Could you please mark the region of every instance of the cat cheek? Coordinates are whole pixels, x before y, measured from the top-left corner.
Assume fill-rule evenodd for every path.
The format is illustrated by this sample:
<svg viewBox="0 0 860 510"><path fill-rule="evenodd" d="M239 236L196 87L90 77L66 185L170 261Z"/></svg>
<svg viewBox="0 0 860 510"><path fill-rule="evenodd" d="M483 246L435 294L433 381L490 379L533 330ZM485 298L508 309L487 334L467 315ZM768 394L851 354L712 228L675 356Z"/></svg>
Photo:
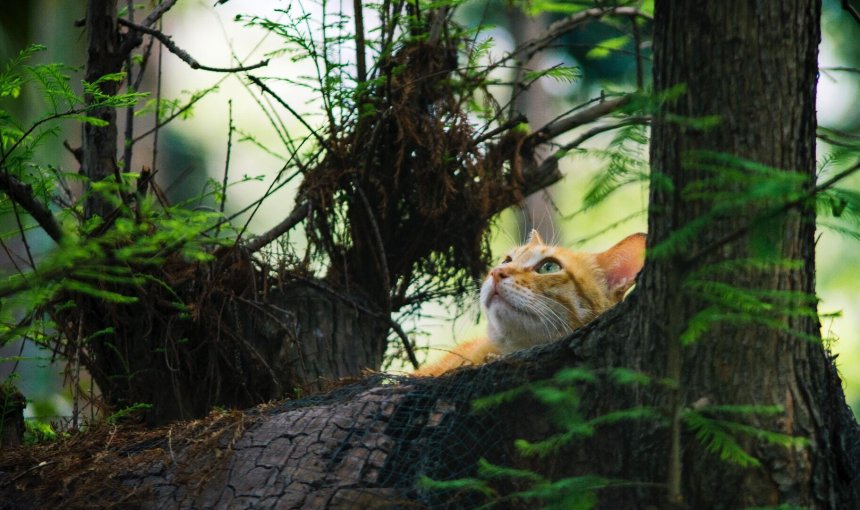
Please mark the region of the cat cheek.
<svg viewBox="0 0 860 510"><path fill-rule="evenodd" d="M484 282L481 287L480 292L480 304L483 308L487 308L489 304L489 299L492 294L493 290L493 284L492 280L489 276Z"/></svg>

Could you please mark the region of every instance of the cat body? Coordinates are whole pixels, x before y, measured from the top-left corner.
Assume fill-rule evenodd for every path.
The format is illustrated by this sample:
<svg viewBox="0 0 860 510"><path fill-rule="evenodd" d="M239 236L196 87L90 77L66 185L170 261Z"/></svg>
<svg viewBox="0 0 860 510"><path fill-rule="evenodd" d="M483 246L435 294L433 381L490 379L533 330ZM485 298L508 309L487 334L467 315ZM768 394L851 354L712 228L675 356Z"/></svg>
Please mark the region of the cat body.
<svg viewBox="0 0 860 510"><path fill-rule="evenodd" d="M490 270L481 287L480 304L488 319L487 336L462 343L438 361L420 368L415 374L429 376L438 375L456 367L481 363L490 357L553 341L583 326L620 301L633 283L644 262L645 234L633 234L602 253L587 253L545 244L536 231L532 231L527 243L510 251L497 266Z"/></svg>

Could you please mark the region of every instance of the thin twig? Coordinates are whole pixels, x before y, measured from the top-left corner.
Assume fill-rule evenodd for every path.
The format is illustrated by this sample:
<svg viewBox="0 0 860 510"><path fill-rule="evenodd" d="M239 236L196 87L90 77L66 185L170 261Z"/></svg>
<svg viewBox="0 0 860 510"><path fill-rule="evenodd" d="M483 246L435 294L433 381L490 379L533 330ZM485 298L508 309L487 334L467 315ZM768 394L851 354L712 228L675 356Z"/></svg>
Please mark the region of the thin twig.
<svg viewBox="0 0 860 510"><path fill-rule="evenodd" d="M16 201L12 200L11 202L16 223L18 227L22 242L24 246L28 259L30 267L35 270L35 262L30 248L29 243L26 237L26 233L22 223L18 209L18 205Z"/></svg>
<svg viewBox="0 0 860 510"><path fill-rule="evenodd" d="M123 156L123 165L126 172L131 171L131 166L133 151L133 146L131 142L133 137L134 125L134 105L130 104L126 110L126 117L125 134ZM127 74L126 79L127 87L127 92L132 93L136 91L132 85L133 81L132 78L133 64L132 53L130 50L126 57L126 70ZM134 0L127 0L127 6L129 21L134 23ZM143 68L138 68L139 76L143 74Z"/></svg>
<svg viewBox="0 0 860 510"><path fill-rule="evenodd" d="M597 126L583 133L570 142L562 146L556 154L556 156L561 156L565 152L577 147L589 139L604 132L631 125L646 124L650 123L650 117L632 116L611 124L606 124Z"/></svg>
<svg viewBox="0 0 860 510"><path fill-rule="evenodd" d="M856 22L860 23L860 13L850 4L849 0L842 0L842 5L841 5L844 10L848 11L851 16L853 17Z"/></svg>
<svg viewBox="0 0 860 510"><path fill-rule="evenodd" d="M143 51L142 58L139 65L139 70L133 86L134 90L139 90L141 84L145 75L146 75L145 71L148 65L155 39L154 37L150 37L147 45L145 50Z"/></svg>
<svg viewBox="0 0 860 510"><path fill-rule="evenodd" d="M80 352L83 342L83 313L78 321L77 337L73 346L72 373L73 410L72 419L72 429L77 431L78 427L79 415L80 411L79 404L80 394L79 396L80 370Z"/></svg>
<svg viewBox="0 0 860 510"><path fill-rule="evenodd" d="M161 104L162 82L163 44L160 40L158 51L156 78L156 91L155 114L155 127L153 128L154 134L151 167L154 171L158 171L159 167L157 162L160 125L164 125L159 123L158 114ZM153 187L155 191L155 181L152 181ZM159 20L159 27L162 25L161 20ZM159 198L157 192L155 197ZM142 137L149 133L145 133Z"/></svg>
<svg viewBox="0 0 860 510"><path fill-rule="evenodd" d="M267 93L292 114L303 126L309 130L312 136L317 139L321 146L328 151L331 151L331 149L326 141L308 123L304 120L303 116L298 113L264 83L258 78L252 75L248 75L248 78L255 84L261 88L263 92Z"/></svg>
<svg viewBox="0 0 860 510"><path fill-rule="evenodd" d="M132 140L132 144L136 143L152 134L156 132L166 125L182 115L191 108L199 101L205 97L205 93L198 96L194 97L186 104L165 119L160 121L156 117L156 126L137 136ZM160 102L160 96L158 94L157 103ZM158 67L160 70L160 62Z"/></svg>
<svg viewBox="0 0 860 510"><path fill-rule="evenodd" d="M572 129L594 121L619 109L629 103L631 97L626 95L619 97L605 100L592 106L567 117L552 122L544 126L533 133L528 137L539 143L553 138Z"/></svg>
<svg viewBox="0 0 860 510"><path fill-rule="evenodd" d="M225 208L226 198L226 193L228 180L230 160L231 159L232 137L234 128L233 124L232 103L232 98L228 102L228 137L224 171L221 194L222 193L220 202L219 211L223 214Z"/></svg>
<svg viewBox="0 0 860 510"><path fill-rule="evenodd" d="M522 113L518 112L515 115L503 124L482 134L470 142L470 147L474 147L487 140L499 134L514 128L522 123L527 122L527 118Z"/></svg>
<svg viewBox="0 0 860 510"><path fill-rule="evenodd" d="M177 0L165 0L154 9L143 21L140 25L147 27L151 27L156 21L160 21L162 16L175 4Z"/></svg>
<svg viewBox="0 0 860 510"><path fill-rule="evenodd" d="M509 59L522 57L527 61L535 54L545 48L558 38L566 34L581 24L590 20L612 15L639 17L652 20L652 17L633 7L622 7L602 8L598 7L579 12L553 23L538 37L525 42L518 47L509 55L499 63Z"/></svg>
<svg viewBox="0 0 860 510"><path fill-rule="evenodd" d="M860 68L853 67L839 66L835 66L831 67L822 67L818 69L821 71L834 71L854 73L860 73Z"/></svg>
<svg viewBox="0 0 860 510"><path fill-rule="evenodd" d="M376 246L377 270L382 279L389 311L391 310L391 300L390 296L391 290L391 285L389 268L387 262L387 257L383 240L378 223L366 195L360 185L355 184L355 188L362 202L370 224Z"/></svg>
<svg viewBox="0 0 860 510"><path fill-rule="evenodd" d="M180 48L173 42L171 37L158 30L139 25L121 18L117 20L118 24L122 25L132 30L151 35L157 39L172 53L188 64L193 69L197 69L215 72L233 73L238 72L244 72L259 68L268 65L268 59L262 61L250 66L242 66L230 68L221 68L208 66L201 64L189 54Z"/></svg>

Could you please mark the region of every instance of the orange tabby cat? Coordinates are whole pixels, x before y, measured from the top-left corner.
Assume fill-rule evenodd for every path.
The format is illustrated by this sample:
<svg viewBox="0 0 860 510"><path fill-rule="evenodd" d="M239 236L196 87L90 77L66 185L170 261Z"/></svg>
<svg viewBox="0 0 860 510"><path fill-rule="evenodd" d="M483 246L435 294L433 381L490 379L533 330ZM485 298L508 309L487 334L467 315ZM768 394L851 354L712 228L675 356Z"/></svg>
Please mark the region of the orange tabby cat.
<svg viewBox="0 0 860 510"><path fill-rule="evenodd" d="M417 370L415 375L434 376L460 366L483 363L488 356L504 354L535 345L550 342L586 324L620 301L633 283L644 262L645 234L631 235L604 252L595 254L579 252L545 244L533 229L527 243L514 249L488 274L481 288L480 303L488 319L487 337L474 339L459 345L440 360Z"/></svg>

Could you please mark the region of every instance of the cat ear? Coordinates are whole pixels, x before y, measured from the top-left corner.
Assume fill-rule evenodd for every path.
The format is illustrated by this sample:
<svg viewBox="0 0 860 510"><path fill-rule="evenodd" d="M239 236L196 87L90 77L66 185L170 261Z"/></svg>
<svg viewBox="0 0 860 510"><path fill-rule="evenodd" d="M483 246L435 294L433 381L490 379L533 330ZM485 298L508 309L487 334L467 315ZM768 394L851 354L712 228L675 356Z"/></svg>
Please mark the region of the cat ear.
<svg viewBox="0 0 860 510"><path fill-rule="evenodd" d="M545 244L541 237L540 237L539 233L536 229L532 229L530 233L528 238L527 245L538 244Z"/></svg>
<svg viewBox="0 0 860 510"><path fill-rule="evenodd" d="M597 262L604 272L606 280L609 297L616 302L621 300L626 292L634 283L637 275L644 263L646 236L643 232L629 236L607 250L596 255Z"/></svg>

